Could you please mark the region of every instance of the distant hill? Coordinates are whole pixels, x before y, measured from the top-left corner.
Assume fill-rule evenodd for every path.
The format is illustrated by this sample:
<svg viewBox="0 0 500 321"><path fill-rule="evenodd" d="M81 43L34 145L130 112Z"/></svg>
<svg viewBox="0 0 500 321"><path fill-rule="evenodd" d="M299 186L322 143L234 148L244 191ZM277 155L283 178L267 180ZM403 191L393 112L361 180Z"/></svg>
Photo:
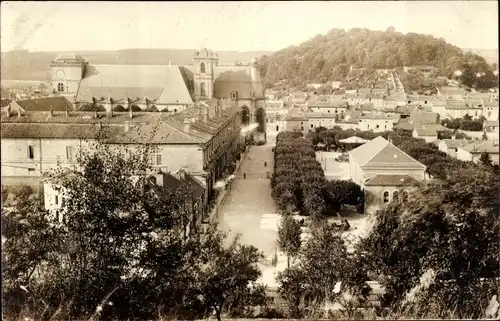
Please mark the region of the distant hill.
<svg viewBox="0 0 500 321"><path fill-rule="evenodd" d="M302 86L309 82L322 82L345 79L351 65L357 68L375 69L380 68L397 68L406 65L431 65L439 68L441 75L450 77L457 69L464 69L466 65L472 66L479 71L485 72L491 68L483 57L471 53L467 54L460 48L448 43L442 38L438 39L433 36L413 33L402 34L389 27L386 31L374 31L366 29L356 28L347 31L343 29L333 29L324 35L319 35L296 46L292 46L278 51L271 55L261 57L259 61L262 75L266 86L270 86L285 78L291 86Z"/></svg>
<svg viewBox="0 0 500 321"><path fill-rule="evenodd" d="M491 64L496 63L498 66L499 58L499 50L497 49L475 49L465 48L463 49L465 52L470 51L485 58L488 63Z"/></svg>
<svg viewBox="0 0 500 321"><path fill-rule="evenodd" d="M194 49L126 49L114 51L75 51L71 52L80 55L92 64L128 64L165 65L170 62L174 65L191 65L193 62ZM1 52L1 79L29 80L36 80L47 81L50 76L49 69L50 61L57 57L57 55L70 52L31 52L24 50L16 50L18 51ZM271 53L261 51L253 52L219 51L219 63L248 62L253 58Z"/></svg>

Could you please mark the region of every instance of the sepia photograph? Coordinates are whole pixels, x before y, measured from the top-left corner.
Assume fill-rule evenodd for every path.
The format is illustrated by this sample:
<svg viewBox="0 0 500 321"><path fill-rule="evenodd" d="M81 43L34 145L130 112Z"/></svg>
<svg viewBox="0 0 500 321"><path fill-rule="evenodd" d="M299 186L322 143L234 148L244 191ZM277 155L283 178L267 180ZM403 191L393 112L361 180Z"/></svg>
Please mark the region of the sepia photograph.
<svg viewBox="0 0 500 321"><path fill-rule="evenodd" d="M36 321L299 320L500 319L500 218L498 1L32 1L1 1L1 183L2 321Z"/></svg>

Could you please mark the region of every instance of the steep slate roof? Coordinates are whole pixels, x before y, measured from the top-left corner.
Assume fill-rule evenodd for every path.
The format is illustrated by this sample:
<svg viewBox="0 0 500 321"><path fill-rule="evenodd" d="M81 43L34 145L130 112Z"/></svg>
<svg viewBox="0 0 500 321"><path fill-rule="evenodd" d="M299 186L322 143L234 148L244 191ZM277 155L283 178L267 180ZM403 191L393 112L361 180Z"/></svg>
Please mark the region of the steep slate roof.
<svg viewBox="0 0 500 321"><path fill-rule="evenodd" d="M128 132L118 136L113 137L107 141L108 143L123 144L139 144L143 143L160 144L203 144L207 139L205 134L200 132L199 136L196 130L191 129L189 133L186 133L179 129L171 125L167 119L161 119L155 122L137 125L132 127Z"/></svg>
<svg viewBox="0 0 500 321"><path fill-rule="evenodd" d="M343 108L347 109L349 107L347 102L341 100L338 100L334 101L316 101L308 103L308 107L311 108Z"/></svg>
<svg viewBox="0 0 500 321"><path fill-rule="evenodd" d="M264 94L260 76L258 72L252 74L251 69L254 67L243 66L245 67L236 66L234 67L214 67L214 74L215 79L214 86L214 95L218 98L226 98L231 97L231 93L234 91L238 91L238 98L245 98L247 99L252 98L251 92L255 92L255 98L264 98Z"/></svg>
<svg viewBox="0 0 500 321"><path fill-rule="evenodd" d="M499 127L499 120L494 121L486 120L485 122L484 120L483 127Z"/></svg>
<svg viewBox="0 0 500 321"><path fill-rule="evenodd" d="M435 129L429 128L416 128L415 130L418 136L437 136L437 132Z"/></svg>
<svg viewBox="0 0 500 321"><path fill-rule="evenodd" d="M438 123L439 117L439 113L429 112L414 111L410 113L409 119L410 123L430 124L434 124Z"/></svg>
<svg viewBox="0 0 500 321"><path fill-rule="evenodd" d="M98 126L93 124L71 124L73 125L63 124L35 123L3 123L1 127L1 134L2 138L10 138L14 139L21 138L30 138L61 139L94 139L99 132ZM122 134L124 131L123 127L119 126L103 126L102 133L106 133L111 136Z"/></svg>
<svg viewBox="0 0 500 321"><path fill-rule="evenodd" d="M447 101L446 104L445 109L450 110L479 110L482 108L475 106L470 106L463 102Z"/></svg>
<svg viewBox="0 0 500 321"><path fill-rule="evenodd" d="M376 175L368 180L364 185L367 186L419 186L423 183L408 175Z"/></svg>
<svg viewBox="0 0 500 321"><path fill-rule="evenodd" d="M307 112L306 115L306 117L311 118L331 118L336 119L334 118L339 117L339 114L334 113L316 112Z"/></svg>
<svg viewBox="0 0 500 321"><path fill-rule="evenodd" d="M367 119L386 120L391 120L395 122L396 122L400 119L400 115L399 114L391 113L393 114L389 113L371 112L373 113L368 113L358 118L363 119Z"/></svg>
<svg viewBox="0 0 500 321"><path fill-rule="evenodd" d="M485 100L483 104L486 107L497 107L498 109L499 105L499 101L497 100L491 101L487 101Z"/></svg>
<svg viewBox="0 0 500 321"><path fill-rule="evenodd" d="M50 111L52 106L52 111L58 111L73 110L73 106L69 100L64 97L48 97L44 98L34 99L20 100L14 101L10 104L13 110L17 107L16 104L20 107L25 111L29 112L33 112Z"/></svg>
<svg viewBox="0 0 500 321"><path fill-rule="evenodd" d="M448 148L456 148L458 147L467 145L473 142L472 140L460 139L445 139L443 140L442 140Z"/></svg>
<svg viewBox="0 0 500 321"><path fill-rule="evenodd" d="M193 102L192 95L188 88L190 88L189 79L189 73L185 70L178 66L152 65L89 65L86 68L77 93L77 101L86 102L92 101L92 97L98 98L102 97L106 98L110 97L116 100L118 100L128 96L133 99L137 97L142 98L146 97L152 100L156 99L158 104L190 104Z"/></svg>
<svg viewBox="0 0 500 321"><path fill-rule="evenodd" d="M391 167L394 166L401 167L420 168L425 169L425 166L414 159L382 137L379 136L374 139L349 152L353 159L358 163L360 167L371 166L387 166Z"/></svg>
<svg viewBox="0 0 500 321"><path fill-rule="evenodd" d="M176 173L172 174L168 173L163 173L163 187L166 192L172 191L176 191L178 189L183 187L188 189L192 191L194 197L201 197L204 193L204 188L199 184L197 180L187 173L184 173L184 178L182 178Z"/></svg>

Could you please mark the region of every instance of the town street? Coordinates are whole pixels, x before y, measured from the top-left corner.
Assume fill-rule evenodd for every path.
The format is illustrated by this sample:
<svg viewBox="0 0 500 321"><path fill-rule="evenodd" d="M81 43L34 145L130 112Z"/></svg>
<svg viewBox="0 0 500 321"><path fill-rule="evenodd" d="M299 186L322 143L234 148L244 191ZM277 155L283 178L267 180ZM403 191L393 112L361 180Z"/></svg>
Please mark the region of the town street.
<svg viewBox="0 0 500 321"><path fill-rule="evenodd" d="M250 151L244 156L226 197L219 210L217 220L222 230L228 233L228 241L231 241L237 234L241 234L239 242L255 246L265 254L266 258L276 254L276 232L279 216L276 212L275 204L271 196L270 180L266 178L266 172L272 173L273 163L273 157L272 148L274 145L274 139L270 136L271 140L266 145L260 146L251 146ZM267 166L264 166L264 162L267 162ZM243 177L246 172L246 179Z"/></svg>

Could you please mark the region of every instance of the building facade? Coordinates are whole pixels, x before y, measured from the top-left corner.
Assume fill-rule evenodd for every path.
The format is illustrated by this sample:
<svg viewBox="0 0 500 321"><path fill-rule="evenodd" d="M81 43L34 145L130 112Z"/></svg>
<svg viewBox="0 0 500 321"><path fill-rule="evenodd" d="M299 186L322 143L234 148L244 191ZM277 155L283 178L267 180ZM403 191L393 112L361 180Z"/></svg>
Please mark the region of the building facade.
<svg viewBox="0 0 500 321"><path fill-rule="evenodd" d="M373 214L379 207L381 203L386 203L391 200L391 195L403 186L415 186L425 181L425 171L426 167L380 136L372 140L349 152L349 161L350 175L353 182L361 186L365 193L365 213Z"/></svg>

